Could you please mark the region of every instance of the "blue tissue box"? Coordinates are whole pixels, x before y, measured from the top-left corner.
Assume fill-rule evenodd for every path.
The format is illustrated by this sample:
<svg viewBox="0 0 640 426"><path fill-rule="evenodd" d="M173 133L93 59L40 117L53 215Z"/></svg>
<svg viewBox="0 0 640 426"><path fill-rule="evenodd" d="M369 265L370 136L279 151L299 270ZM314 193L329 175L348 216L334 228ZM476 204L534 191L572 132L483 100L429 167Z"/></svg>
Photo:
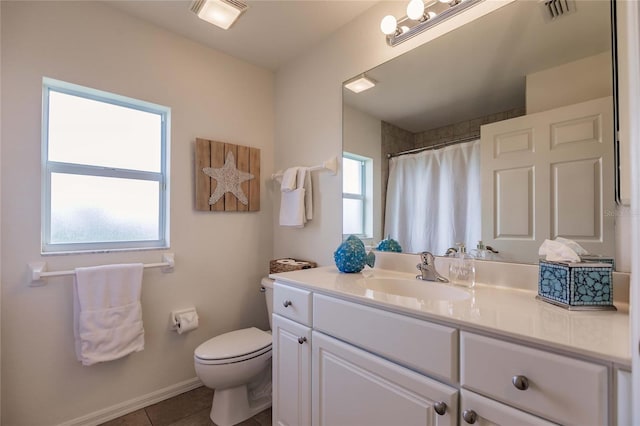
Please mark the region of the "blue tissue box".
<svg viewBox="0 0 640 426"><path fill-rule="evenodd" d="M613 257L602 256L594 255L582 255L580 256L581 262L606 263L612 264L612 268L615 269L615 262Z"/></svg>
<svg viewBox="0 0 640 426"><path fill-rule="evenodd" d="M570 263L539 260L538 299L572 310L615 310L613 303L613 295L612 264L603 262L598 263L590 262Z"/></svg>

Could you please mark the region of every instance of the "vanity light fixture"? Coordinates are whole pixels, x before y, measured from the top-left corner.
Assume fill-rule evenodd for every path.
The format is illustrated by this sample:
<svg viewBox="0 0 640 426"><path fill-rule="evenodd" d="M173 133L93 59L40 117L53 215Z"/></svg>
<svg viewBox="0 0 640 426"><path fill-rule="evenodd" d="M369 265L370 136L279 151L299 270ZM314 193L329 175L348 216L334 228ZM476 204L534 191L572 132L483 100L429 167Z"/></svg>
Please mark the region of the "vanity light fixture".
<svg viewBox="0 0 640 426"><path fill-rule="evenodd" d="M380 29L386 36L387 42L390 46L394 46L453 16L467 8L484 0L409 0L406 11L407 15L399 20L392 15L388 15L383 18L380 25Z"/></svg>
<svg viewBox="0 0 640 426"><path fill-rule="evenodd" d="M191 11L197 14L198 17L225 30L231 27L238 17L248 9L248 5L238 0L195 0L191 5Z"/></svg>
<svg viewBox="0 0 640 426"><path fill-rule="evenodd" d="M350 90L355 93L359 93L366 90L370 89L376 85L376 81L363 74L359 76L348 81L344 83L344 87Z"/></svg>

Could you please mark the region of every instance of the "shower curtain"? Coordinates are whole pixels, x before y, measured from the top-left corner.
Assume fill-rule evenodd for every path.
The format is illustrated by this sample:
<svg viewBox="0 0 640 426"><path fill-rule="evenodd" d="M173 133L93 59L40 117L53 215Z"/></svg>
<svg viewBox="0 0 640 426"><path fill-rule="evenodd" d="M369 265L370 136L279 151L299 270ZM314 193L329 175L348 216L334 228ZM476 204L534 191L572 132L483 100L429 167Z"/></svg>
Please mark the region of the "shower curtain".
<svg viewBox="0 0 640 426"><path fill-rule="evenodd" d="M405 252L431 251L434 255L444 255L448 247L455 247L455 243L464 243L469 251L475 248L481 237L480 153L480 140L462 143L439 149L390 158L385 217L385 235L398 240Z"/></svg>

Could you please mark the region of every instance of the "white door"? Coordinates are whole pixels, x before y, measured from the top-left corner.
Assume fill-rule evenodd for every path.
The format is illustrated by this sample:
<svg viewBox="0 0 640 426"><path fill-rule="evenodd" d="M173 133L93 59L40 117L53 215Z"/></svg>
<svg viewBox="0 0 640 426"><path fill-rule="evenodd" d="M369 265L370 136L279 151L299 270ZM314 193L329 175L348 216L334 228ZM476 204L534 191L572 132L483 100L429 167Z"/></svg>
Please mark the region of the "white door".
<svg viewBox="0 0 640 426"><path fill-rule="evenodd" d="M298 323L289 320L277 315L273 315L272 329L273 339L272 357L273 361L273 384L272 405L273 421L275 425L288 426L307 426L311 424L311 329Z"/></svg>
<svg viewBox="0 0 640 426"><path fill-rule="evenodd" d="M545 239L563 237L575 240L593 254L614 255L614 232L615 202L614 185L613 102L611 96L486 125L481 127L482 236L484 243L499 250L505 259L526 259L532 262L537 261L538 248Z"/></svg>
<svg viewBox="0 0 640 426"><path fill-rule="evenodd" d="M632 361L632 401L640 401L640 308L640 237L640 216L638 212L640 200L640 19L640 4L635 1L617 1L616 5L617 9L618 38L619 91L621 149L630 155L628 174L622 174L621 179L630 185L631 217L631 253L632 265L630 306L631 340L630 345ZM640 404L636 403L632 405L632 425L640 425Z"/></svg>
<svg viewBox="0 0 640 426"><path fill-rule="evenodd" d="M313 426L334 426L338 425L361 426L417 425L424 426L457 424L457 411L458 391L451 387L435 381L403 367L318 332L313 331Z"/></svg>

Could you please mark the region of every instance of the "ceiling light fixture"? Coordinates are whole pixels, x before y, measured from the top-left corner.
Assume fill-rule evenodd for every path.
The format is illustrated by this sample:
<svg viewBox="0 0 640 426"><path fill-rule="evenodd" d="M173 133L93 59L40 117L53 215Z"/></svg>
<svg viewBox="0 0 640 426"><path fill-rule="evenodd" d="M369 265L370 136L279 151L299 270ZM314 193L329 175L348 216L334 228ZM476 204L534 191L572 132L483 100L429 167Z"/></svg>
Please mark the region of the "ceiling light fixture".
<svg viewBox="0 0 640 426"><path fill-rule="evenodd" d="M350 90L355 93L359 93L365 90L368 90L376 85L376 81L363 74L359 76L348 81L344 83L344 87Z"/></svg>
<svg viewBox="0 0 640 426"><path fill-rule="evenodd" d="M394 46L402 42L451 17L482 0L409 0L406 11L407 15L399 20L392 15L388 15L383 18L380 25L380 29L386 36L387 42L390 46Z"/></svg>
<svg viewBox="0 0 640 426"><path fill-rule="evenodd" d="M248 5L238 0L195 0L191 5L191 11L197 14L198 17L219 27L226 30L231 27L240 15L248 9Z"/></svg>

